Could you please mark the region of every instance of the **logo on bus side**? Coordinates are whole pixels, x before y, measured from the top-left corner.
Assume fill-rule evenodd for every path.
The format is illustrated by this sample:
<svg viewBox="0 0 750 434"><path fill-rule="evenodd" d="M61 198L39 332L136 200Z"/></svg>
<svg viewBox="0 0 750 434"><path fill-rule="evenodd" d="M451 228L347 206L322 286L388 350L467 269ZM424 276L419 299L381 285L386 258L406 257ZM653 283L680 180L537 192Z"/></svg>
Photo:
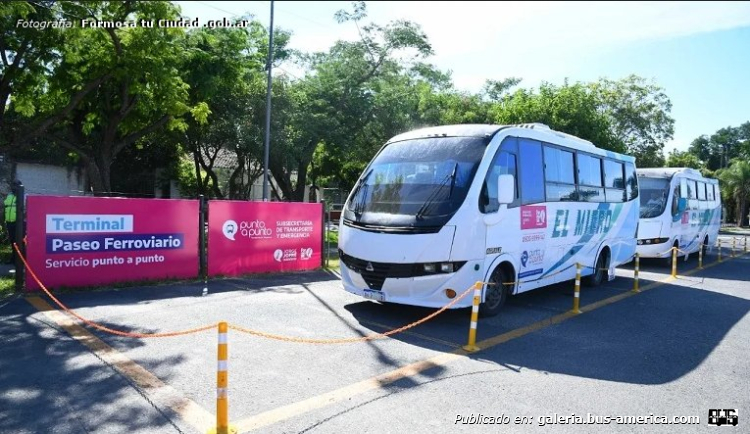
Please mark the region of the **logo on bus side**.
<svg viewBox="0 0 750 434"><path fill-rule="evenodd" d="M606 210L578 210L575 219L574 236L591 235L608 232L612 224L612 211L608 209ZM569 235L569 227L568 225L570 210L558 210L556 214L554 226L552 234L552 238L565 237Z"/></svg>
<svg viewBox="0 0 750 434"><path fill-rule="evenodd" d="M547 228L547 213L546 206L521 206L521 230L532 229Z"/></svg>

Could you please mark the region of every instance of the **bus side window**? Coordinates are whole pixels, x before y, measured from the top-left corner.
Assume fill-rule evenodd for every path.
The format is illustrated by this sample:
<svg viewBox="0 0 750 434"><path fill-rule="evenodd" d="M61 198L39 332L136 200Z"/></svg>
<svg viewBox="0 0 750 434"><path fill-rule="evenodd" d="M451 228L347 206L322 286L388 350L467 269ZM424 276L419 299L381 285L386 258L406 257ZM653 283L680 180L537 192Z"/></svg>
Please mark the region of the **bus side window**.
<svg viewBox="0 0 750 434"><path fill-rule="evenodd" d="M509 174L514 176L515 182L514 204L518 198L517 164L515 155L501 150L495 157L490 167L485 181L480 203L480 211L484 213L496 212L500 206L497 201L498 195L498 187L497 183L499 174Z"/></svg>
<svg viewBox="0 0 750 434"><path fill-rule="evenodd" d="M607 202L626 202L626 190L623 163L610 160L604 160L605 186L605 196Z"/></svg>
<svg viewBox="0 0 750 434"><path fill-rule="evenodd" d="M542 148L541 142L530 139L523 138L519 140L520 183L519 181L521 197L521 204L527 204L545 202L544 179Z"/></svg>
<svg viewBox="0 0 750 434"><path fill-rule="evenodd" d="M679 198L681 197L680 190L681 190L680 186L676 186L673 193L673 197L671 209L672 213L673 216L677 214L678 214L678 208Z"/></svg>

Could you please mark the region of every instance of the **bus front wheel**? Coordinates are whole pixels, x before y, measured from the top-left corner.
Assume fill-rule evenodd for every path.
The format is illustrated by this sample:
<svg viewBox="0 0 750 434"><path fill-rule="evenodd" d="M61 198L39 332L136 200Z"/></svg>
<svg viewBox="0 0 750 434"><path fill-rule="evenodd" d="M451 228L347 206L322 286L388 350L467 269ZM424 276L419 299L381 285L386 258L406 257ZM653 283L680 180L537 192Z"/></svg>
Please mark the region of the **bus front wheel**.
<svg viewBox="0 0 750 434"><path fill-rule="evenodd" d="M609 257L609 250L605 248L599 254L595 266L594 272L590 275L583 278L582 283L588 287L594 287L598 286L608 277Z"/></svg>
<svg viewBox="0 0 750 434"><path fill-rule="evenodd" d="M497 267L490 278L485 295L485 301L480 304L479 311L480 316L485 317L490 317L495 316L499 313L507 298L508 292L508 284L512 278L502 267Z"/></svg>

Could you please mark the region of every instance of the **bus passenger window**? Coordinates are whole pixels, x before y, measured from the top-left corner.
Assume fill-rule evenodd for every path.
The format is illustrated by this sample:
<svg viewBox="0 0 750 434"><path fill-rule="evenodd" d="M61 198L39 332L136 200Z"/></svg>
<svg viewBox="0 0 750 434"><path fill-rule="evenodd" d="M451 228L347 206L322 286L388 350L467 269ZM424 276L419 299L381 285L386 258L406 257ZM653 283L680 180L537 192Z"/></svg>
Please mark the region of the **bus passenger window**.
<svg viewBox="0 0 750 434"><path fill-rule="evenodd" d="M544 187L544 178L542 154L542 147L540 142L533 140L532 139L519 139L520 163L520 182L521 204L530 204L544 202L545 198Z"/></svg>

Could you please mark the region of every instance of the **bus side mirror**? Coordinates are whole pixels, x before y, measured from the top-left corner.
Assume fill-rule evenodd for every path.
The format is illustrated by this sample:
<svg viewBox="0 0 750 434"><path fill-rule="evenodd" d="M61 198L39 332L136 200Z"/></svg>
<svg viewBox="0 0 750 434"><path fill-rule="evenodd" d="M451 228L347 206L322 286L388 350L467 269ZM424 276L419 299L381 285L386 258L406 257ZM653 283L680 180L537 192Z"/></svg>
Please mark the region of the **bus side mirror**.
<svg viewBox="0 0 750 434"><path fill-rule="evenodd" d="M498 176L498 203L502 205L510 204L514 201L515 197L515 193L514 176L509 174L502 174Z"/></svg>
<svg viewBox="0 0 750 434"><path fill-rule="evenodd" d="M678 213L681 213L687 209L687 199L682 197L678 199L678 204L677 209Z"/></svg>

